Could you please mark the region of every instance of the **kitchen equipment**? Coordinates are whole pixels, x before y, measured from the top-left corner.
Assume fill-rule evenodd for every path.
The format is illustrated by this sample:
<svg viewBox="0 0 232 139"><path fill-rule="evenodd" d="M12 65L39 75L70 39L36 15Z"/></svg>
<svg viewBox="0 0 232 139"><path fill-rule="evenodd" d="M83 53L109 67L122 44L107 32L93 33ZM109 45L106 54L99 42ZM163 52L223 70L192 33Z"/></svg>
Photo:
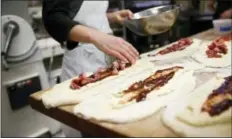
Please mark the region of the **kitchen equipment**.
<svg viewBox="0 0 232 139"><path fill-rule="evenodd" d="M22 18L18 16L12 15L5 15L1 17L2 25L2 42L1 46L2 66L3 67L1 71L2 74L1 107L2 114L1 115L2 120L1 127L1 136L6 137L38 137L48 132L52 135L60 131L60 124L54 120L38 113L29 107L28 103L28 99L29 95L35 92L49 88L49 84L47 75L44 66L42 59L42 54L40 49L38 49L36 40L35 35L30 25ZM40 129L49 129L44 132Z"/></svg>
<svg viewBox="0 0 232 139"><path fill-rule="evenodd" d="M134 14L132 19L126 19L123 24L133 32L139 35L143 36L154 35L162 33L168 31L174 24L176 20L179 13L179 7L175 5L169 5L165 6L161 6L153 8L148 9Z"/></svg>
<svg viewBox="0 0 232 139"><path fill-rule="evenodd" d="M2 28L3 32L2 39L2 54L1 52L2 57L2 61L4 69L8 70L8 62L17 62L22 61L28 58L33 55L36 51L37 47L35 47L35 41L36 41L34 33L31 29L30 25L23 19L17 16L12 15L10 16L3 16L2 19Z"/></svg>
<svg viewBox="0 0 232 139"><path fill-rule="evenodd" d="M217 20L213 20L214 31L216 33L214 34L223 35L227 34L232 31L232 26L231 22L232 24L232 19L219 19Z"/></svg>

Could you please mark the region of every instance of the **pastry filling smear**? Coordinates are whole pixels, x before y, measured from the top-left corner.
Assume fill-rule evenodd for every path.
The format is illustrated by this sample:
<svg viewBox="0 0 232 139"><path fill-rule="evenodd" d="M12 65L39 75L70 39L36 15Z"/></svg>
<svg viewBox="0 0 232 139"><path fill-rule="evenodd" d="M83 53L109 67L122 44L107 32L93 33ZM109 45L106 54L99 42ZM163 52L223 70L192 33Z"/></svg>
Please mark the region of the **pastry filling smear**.
<svg viewBox="0 0 232 139"><path fill-rule="evenodd" d="M169 47L166 47L168 48L162 50L155 54L149 54L148 57L150 57L160 55L164 55L169 53L183 50L192 44L193 42L192 40L188 38L185 38L178 41L178 42L174 44Z"/></svg>
<svg viewBox="0 0 232 139"><path fill-rule="evenodd" d="M222 56L227 54L228 53L228 49L225 43L227 41L228 41L232 40L232 34L230 34L220 37L217 38L209 45L207 51L206 49L206 54L208 58L221 58Z"/></svg>
<svg viewBox="0 0 232 139"><path fill-rule="evenodd" d="M232 107L232 76L228 76L230 77L226 77L225 80L222 85L218 88L212 91L212 92L208 97L208 98L203 104L201 110L203 112L208 112L210 116L214 116L219 115L223 112Z"/></svg>
<svg viewBox="0 0 232 139"><path fill-rule="evenodd" d="M221 58L223 54L224 55L227 54L228 50L228 49L224 41L225 40L218 38L220 39L217 39L211 43L208 47L207 51L206 52L206 56L207 54L208 58Z"/></svg>
<svg viewBox="0 0 232 139"><path fill-rule="evenodd" d="M113 76L118 74L118 73L126 68L130 67L132 65L128 63L126 64L122 64L122 63L120 64L116 62L114 63L113 64L113 65L109 67L104 69L100 68L93 74L88 77L84 74L80 74L77 78L73 79L71 83L70 88L74 90L79 89L84 86L88 84L96 82L104 79L110 76Z"/></svg>
<svg viewBox="0 0 232 139"><path fill-rule="evenodd" d="M159 70L155 72L155 73L144 80L142 81L137 82L131 85L128 89L121 92L120 93L124 99L122 99L119 103L123 104L129 102L133 100L137 100L135 101L138 102L145 100L147 95L151 92L151 91L156 90L168 83L169 80L172 79L175 74L178 70L183 69L183 67L181 67L175 66L177 67L167 68L169 69Z"/></svg>

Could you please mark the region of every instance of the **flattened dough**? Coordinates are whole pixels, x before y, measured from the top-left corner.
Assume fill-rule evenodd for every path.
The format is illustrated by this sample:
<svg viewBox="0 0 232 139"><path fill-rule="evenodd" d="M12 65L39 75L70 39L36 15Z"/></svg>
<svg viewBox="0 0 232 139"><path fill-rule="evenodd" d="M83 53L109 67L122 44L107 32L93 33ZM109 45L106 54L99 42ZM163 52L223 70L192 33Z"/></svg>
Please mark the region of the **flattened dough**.
<svg viewBox="0 0 232 139"><path fill-rule="evenodd" d="M166 105L174 99L182 95L190 92L194 89L195 85L195 78L193 75L193 71L189 71L183 72L185 70L181 70L174 79L175 81L168 82L164 87L159 90L151 92L147 97L145 101L142 101L138 103L133 102L125 106L118 108L114 106L119 100L115 95L115 92L119 92L126 89L130 85L135 82L132 78L127 80L128 84L121 88L120 89L111 87L112 92L108 94L103 96L99 96L96 98L89 99L84 101L78 105L75 106L74 111L75 114L82 117L86 119L91 119L116 123L126 123L135 121L140 120L155 113L158 110ZM183 92L183 86L186 87Z"/></svg>
<svg viewBox="0 0 232 139"><path fill-rule="evenodd" d="M200 108L202 104L208 96L212 90L213 89L217 88L224 80L220 77L215 77L209 81L198 88L192 92L187 96L184 97L187 99L182 99L183 101L172 104L168 106L163 115L162 119L165 125L169 127L178 134L182 136L189 137L231 137L232 135L232 126L231 119L232 113L231 108L220 115L216 117L211 118L208 114L209 113L200 113ZM185 109L190 105L192 107L192 111L188 110L190 109Z"/></svg>
<svg viewBox="0 0 232 139"><path fill-rule="evenodd" d="M142 58L146 58L152 61L153 60L159 60L157 61L166 60L172 60L184 57L190 56L198 50L201 42L201 40L197 39L193 39L193 43L189 46L183 50L181 51L172 52L164 55L158 55L153 57L149 57L146 55L151 54L155 54L160 51L166 49L166 48L171 46L173 44L177 42L172 43L169 45L165 47L160 48L155 50L141 55Z"/></svg>
<svg viewBox="0 0 232 139"><path fill-rule="evenodd" d="M119 72L119 75L115 76L111 76L95 83L92 83L85 86L78 90L74 90L70 89L70 84L72 79L59 84L55 86L50 90L44 93L41 98L43 103L44 104L46 108L57 107L57 106L75 104L79 103L85 99L86 99L92 96L98 95L98 93L103 94L108 92L109 90L108 86L118 84L118 86L122 83L118 83L120 82L129 76L133 75L145 70L152 71L154 67L152 63L147 60L138 60L135 65L132 65L132 67L128 68L123 71Z"/></svg>
<svg viewBox="0 0 232 139"><path fill-rule="evenodd" d="M207 112L201 112L201 108L207 97L213 92L211 91L219 87L224 81L224 79L220 78L219 79L215 77L216 78L214 78L205 84L200 87L192 93L191 98L189 102L188 107L178 114L177 113L177 118L182 121L196 126L202 126L211 124L226 123L231 122L231 112L232 114L231 108L221 114L220 115L211 117Z"/></svg>
<svg viewBox="0 0 232 139"><path fill-rule="evenodd" d="M232 55L231 56L232 50L231 52L232 46L232 41L226 41L225 43L228 49L228 53L225 55L224 55L220 58L208 58L206 54L206 50L208 49L208 44L209 46L212 42L213 41L208 41L206 42L205 42L201 45L199 50L195 53L194 54L192 57L199 62L209 67L226 67L231 65L231 61Z"/></svg>

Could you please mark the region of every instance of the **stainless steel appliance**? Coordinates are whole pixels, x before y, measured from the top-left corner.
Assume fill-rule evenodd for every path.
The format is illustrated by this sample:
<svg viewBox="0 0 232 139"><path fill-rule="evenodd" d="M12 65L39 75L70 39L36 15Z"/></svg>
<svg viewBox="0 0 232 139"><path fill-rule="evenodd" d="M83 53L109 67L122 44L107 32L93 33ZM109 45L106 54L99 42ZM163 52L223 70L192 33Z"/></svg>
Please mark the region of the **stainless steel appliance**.
<svg viewBox="0 0 232 139"><path fill-rule="evenodd" d="M128 19L124 21L124 25L130 29L133 32L139 35L146 36L150 35L154 35L159 34L165 32L171 28L174 24L177 18L179 11L179 7L174 5L170 5L166 6L161 6L148 9L134 14L132 19Z"/></svg>
<svg viewBox="0 0 232 139"><path fill-rule="evenodd" d="M18 16L12 15L5 15L1 17L2 25L2 41L1 45L2 67L1 71L2 75L1 98L1 114L2 118L1 129L1 136L6 137L39 137L45 135L52 136L56 133L60 131L60 124L54 120L35 111L28 105L28 96L34 92L49 88L49 84L47 75L42 61L42 57L41 50L37 46L35 35L30 25L22 18Z"/></svg>

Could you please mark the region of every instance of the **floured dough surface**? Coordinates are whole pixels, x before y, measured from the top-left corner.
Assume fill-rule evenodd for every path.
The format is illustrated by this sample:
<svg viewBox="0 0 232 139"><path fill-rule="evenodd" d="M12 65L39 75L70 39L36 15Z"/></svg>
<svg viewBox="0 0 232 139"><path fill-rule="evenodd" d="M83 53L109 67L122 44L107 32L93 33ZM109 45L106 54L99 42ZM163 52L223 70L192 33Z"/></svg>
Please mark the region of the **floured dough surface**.
<svg viewBox="0 0 232 139"><path fill-rule="evenodd" d="M117 84L120 88L121 81L122 81L129 76L140 73L141 71L148 70L152 71L154 67L152 63L147 60L138 60L135 65L133 65L129 68L127 68L119 73L119 75L115 76L111 76L104 79L95 83L91 83L85 86L81 87L81 89L75 90L70 89L70 86L72 79L59 84L54 86L53 88L46 92L42 95L42 101L46 108L56 107L59 106L64 105L75 104L79 103L85 99L89 98L89 97L108 92L109 90L108 86L114 85Z"/></svg>
<svg viewBox="0 0 232 139"><path fill-rule="evenodd" d="M198 50L201 43L201 40L197 39L192 39L193 41L193 43L189 46L184 49L184 50L173 52L163 55L159 55L151 57L148 57L149 54L155 54L162 50L166 49L168 47L173 46L171 45L177 42L172 43L165 47L160 48L155 50L141 55L142 58L146 58L152 61L153 60L172 60L184 57L190 56Z"/></svg>
<svg viewBox="0 0 232 139"><path fill-rule="evenodd" d="M226 55L222 55L222 57L220 58L208 58L206 54L206 50L208 49L208 44L209 46L212 42L213 41L208 41L203 43L201 44L203 45L201 45L199 50L195 53L194 54L192 57L199 62L206 65L206 66L213 67L226 67L231 65L231 60L232 54L231 56L232 50L231 52L232 46L232 41L225 41L225 43L228 49L228 51Z"/></svg>
<svg viewBox="0 0 232 139"><path fill-rule="evenodd" d="M211 91L219 87L224 81L224 79L220 78L214 78L208 82L204 85L202 86L194 92L193 91L193 95L191 95L191 98L188 105L186 109L185 109L177 115L177 118L182 121L196 126L203 126L205 125L225 123L231 122L231 108L221 114L220 115L211 117L207 112L201 112L201 108L207 97L213 92Z"/></svg>
<svg viewBox="0 0 232 139"><path fill-rule="evenodd" d="M215 77L192 92L188 96L184 96L184 100L168 106L164 113L162 118L165 125L169 127L178 134L182 136L189 137L231 137L232 135L232 122L231 124L232 113L231 108L217 116L215 116L211 117L207 112L201 112L201 107L202 105L205 101L210 93L212 93L212 90L218 88L224 80L221 75L220 77Z"/></svg>
<svg viewBox="0 0 232 139"><path fill-rule="evenodd" d="M137 102L133 101L128 104L119 106L118 103L120 99L117 95L117 93L122 91L128 88L132 84L137 81L133 79L139 79L141 75L136 76L138 77L129 78L122 83L126 84L120 88L115 87L111 86L111 92L106 95L93 98L84 101L78 105L75 106L74 111L75 114L82 117L86 119L92 119L102 121L118 123L126 123L135 121L140 120L146 117L151 115L161 108L165 106L174 99L193 90L195 86L195 78L192 71L179 70L175 75L172 80L171 80L164 86L157 90L150 92L147 97L144 101ZM183 90L183 86L185 86L184 92ZM144 80L147 77L143 76ZM153 73L156 71L155 69Z"/></svg>

